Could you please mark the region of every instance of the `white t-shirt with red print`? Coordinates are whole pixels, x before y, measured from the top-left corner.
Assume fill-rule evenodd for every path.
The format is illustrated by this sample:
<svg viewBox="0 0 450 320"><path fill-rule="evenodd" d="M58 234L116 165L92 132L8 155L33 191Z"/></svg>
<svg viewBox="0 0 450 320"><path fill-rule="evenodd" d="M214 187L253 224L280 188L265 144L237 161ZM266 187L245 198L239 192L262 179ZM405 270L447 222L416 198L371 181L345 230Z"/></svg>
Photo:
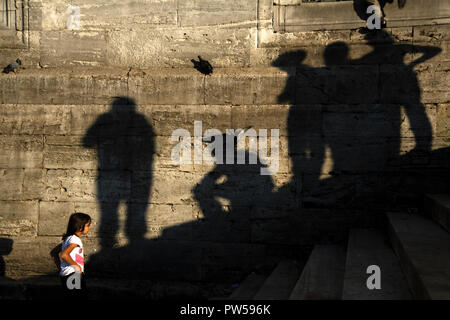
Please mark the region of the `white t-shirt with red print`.
<svg viewBox="0 0 450 320"><path fill-rule="evenodd" d="M83 245L81 239L75 235L71 235L66 238L62 243L62 253L72 242L78 245L70 252L70 256L80 267L83 273L84 271L84 262ZM70 274L75 272L75 268L70 265L61 258L60 271L60 276L66 276Z"/></svg>

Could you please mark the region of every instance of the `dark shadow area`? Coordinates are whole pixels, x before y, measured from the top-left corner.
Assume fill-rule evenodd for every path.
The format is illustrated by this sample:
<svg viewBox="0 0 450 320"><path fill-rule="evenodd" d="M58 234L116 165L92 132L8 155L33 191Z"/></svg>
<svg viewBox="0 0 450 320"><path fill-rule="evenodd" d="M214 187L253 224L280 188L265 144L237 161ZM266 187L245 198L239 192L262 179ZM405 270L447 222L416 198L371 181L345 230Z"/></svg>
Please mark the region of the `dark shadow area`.
<svg viewBox="0 0 450 320"><path fill-rule="evenodd" d="M54 262L57 269L59 270L61 261L60 259L60 255L62 250L62 243L61 243L56 246L50 251L50 255Z"/></svg>
<svg viewBox="0 0 450 320"><path fill-rule="evenodd" d="M289 153L292 160L294 177L291 184L302 185L300 200L303 209L329 209L336 213L342 212L347 218L335 224L335 228L345 230L351 228L377 225L383 221L386 210L405 209L420 206L423 194L427 192L445 192L448 188L448 165L444 159L450 148L432 151L432 128L421 100L421 91L414 67L440 53L441 49L436 47L396 44L390 34L382 30L365 35L367 42L372 48L371 52L358 59L349 59L349 47L343 41L327 45L324 55L326 66L321 68L312 68L303 64L305 52L299 51L285 53L276 59L273 64L293 75L288 79L285 90L279 97L279 103L292 104L288 119ZM406 62L406 54L415 55L411 62Z"/></svg>
<svg viewBox="0 0 450 320"><path fill-rule="evenodd" d="M13 245L14 241L12 239L4 238L0 238L0 300L5 299L15 299L20 298L20 290L21 292L20 286L18 287L16 281L6 276L6 264L3 256L7 256L11 253L13 249Z"/></svg>
<svg viewBox="0 0 450 320"><path fill-rule="evenodd" d="M13 248L13 240L11 239L4 238L0 238L0 277L5 277L6 273L6 267L5 262L3 258L3 256L8 255L10 254Z"/></svg>

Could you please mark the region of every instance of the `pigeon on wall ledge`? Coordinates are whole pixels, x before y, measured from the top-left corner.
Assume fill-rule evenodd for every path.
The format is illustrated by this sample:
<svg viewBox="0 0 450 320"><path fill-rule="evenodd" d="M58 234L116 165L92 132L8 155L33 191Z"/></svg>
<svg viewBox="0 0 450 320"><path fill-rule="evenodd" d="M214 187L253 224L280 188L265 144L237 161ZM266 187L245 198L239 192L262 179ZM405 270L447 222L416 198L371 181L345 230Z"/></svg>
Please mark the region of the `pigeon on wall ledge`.
<svg viewBox="0 0 450 320"><path fill-rule="evenodd" d="M19 59L16 60L16 61L10 64L6 67L3 69L3 73L8 74L9 72L13 72L16 73L16 71L22 64L21 60Z"/></svg>
<svg viewBox="0 0 450 320"><path fill-rule="evenodd" d="M213 68L212 66L208 61L203 59L199 56L198 55L199 61L192 59L191 60L194 64L194 68L206 75L208 75L212 73L213 72Z"/></svg>

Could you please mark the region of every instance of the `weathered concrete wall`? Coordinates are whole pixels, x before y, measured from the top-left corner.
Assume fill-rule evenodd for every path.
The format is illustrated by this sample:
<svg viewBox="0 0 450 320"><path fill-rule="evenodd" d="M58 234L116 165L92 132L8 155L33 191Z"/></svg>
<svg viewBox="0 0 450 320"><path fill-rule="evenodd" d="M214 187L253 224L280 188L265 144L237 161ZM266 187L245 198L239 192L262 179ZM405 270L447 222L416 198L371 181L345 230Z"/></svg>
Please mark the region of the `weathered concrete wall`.
<svg viewBox="0 0 450 320"><path fill-rule="evenodd" d="M349 227L378 224L380 215L389 208L417 206L416 197L422 192L447 192L450 108L449 99L449 25L388 28L390 36L378 37L372 45L356 30L285 33L274 33L271 27L271 1L177 1L173 0L123 1L30 1L29 47L20 49L0 47L0 62L4 64L21 56L25 66L18 74L0 75L0 237L13 239L13 249L1 248L8 276L48 273L57 271L49 252L58 244L70 214L76 211L88 212L93 218L94 226L85 241L90 270L139 276L183 277L189 279L237 279L254 268L272 266L280 256L301 256L300 249L317 243L343 240ZM169 139L174 129L183 128L194 134L194 121L202 121L203 129L280 129L280 163L278 172L272 176L260 176L259 165L212 166L207 164L175 165L170 158L175 143ZM66 30L68 5L78 5L82 13L80 30ZM207 58L216 68L211 76L204 76L193 68L190 60L198 55ZM117 96L134 98L136 110L124 105L119 113L111 107ZM422 52L431 52L425 61L413 66L409 64L421 57ZM327 55L337 59L326 60Z"/></svg>

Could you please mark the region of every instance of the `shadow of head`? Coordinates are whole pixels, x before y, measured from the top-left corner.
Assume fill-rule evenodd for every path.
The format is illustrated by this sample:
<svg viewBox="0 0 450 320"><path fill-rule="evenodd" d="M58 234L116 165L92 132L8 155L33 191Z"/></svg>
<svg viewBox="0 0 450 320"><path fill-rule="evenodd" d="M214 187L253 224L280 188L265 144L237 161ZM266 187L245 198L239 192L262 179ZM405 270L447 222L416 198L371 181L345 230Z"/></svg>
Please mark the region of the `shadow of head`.
<svg viewBox="0 0 450 320"><path fill-rule="evenodd" d="M13 241L12 239L4 238L0 238L0 256L6 255L10 254L13 248Z"/></svg>
<svg viewBox="0 0 450 320"><path fill-rule="evenodd" d="M329 45L325 48L324 55L324 59L325 63L327 66L334 65L343 65L348 64L349 60L349 48L347 44L343 42L336 42Z"/></svg>
<svg viewBox="0 0 450 320"><path fill-rule="evenodd" d="M111 104L111 111L114 112L135 112L136 110L136 103L134 99L127 97L114 97L114 99L112 103Z"/></svg>
<svg viewBox="0 0 450 320"><path fill-rule="evenodd" d="M283 53L276 58L270 65L286 72L288 76L284 90L278 97L278 103L295 103L296 99L297 91L297 81L296 77L297 73L301 73L307 71L309 67L303 63L305 59L307 54L304 50L296 50Z"/></svg>
<svg viewBox="0 0 450 320"><path fill-rule="evenodd" d="M282 70L288 70L292 67L296 67L302 65L306 57L306 52L303 50L295 50L297 51L292 51L286 52L280 55L274 60L272 61L271 65L278 68Z"/></svg>

